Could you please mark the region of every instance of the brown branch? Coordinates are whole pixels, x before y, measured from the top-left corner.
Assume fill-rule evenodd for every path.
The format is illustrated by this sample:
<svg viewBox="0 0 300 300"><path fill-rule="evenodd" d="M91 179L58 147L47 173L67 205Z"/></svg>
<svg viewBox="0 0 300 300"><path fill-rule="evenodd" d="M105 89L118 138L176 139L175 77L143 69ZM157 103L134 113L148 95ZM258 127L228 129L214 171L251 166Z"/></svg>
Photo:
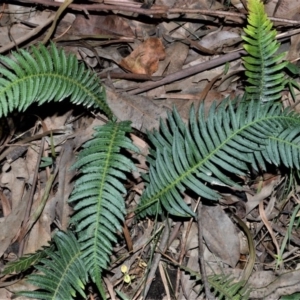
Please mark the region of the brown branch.
<svg viewBox="0 0 300 300"><path fill-rule="evenodd" d="M240 51L232 52L211 60L196 65L176 72L168 75L161 80L138 85L141 87L128 92L128 94L135 95L152 89L163 85L171 83L175 81L191 76L204 71L218 66L237 59L243 55L247 52L241 49Z"/></svg>
<svg viewBox="0 0 300 300"><path fill-rule="evenodd" d="M122 2L115 0L103 0L103 3L95 4L71 4L69 7L74 10L78 11L82 11L86 13L89 11L108 11L129 12L136 13L148 16L152 18L159 18L170 19L174 18L174 15L181 14L179 15L188 14L199 14L211 16L222 17L236 17L246 19L247 15L240 13L218 10L216 11L204 9L176 8L170 8L166 6L160 5L154 5L149 9L141 8L141 4L132 2ZM26 3L36 5L38 4L50 7L58 7L62 4L60 2L56 2L49 0L15 0L14 2ZM286 19L273 17L269 16L268 18L272 21L277 22L288 24L299 25L300 21L296 20Z"/></svg>

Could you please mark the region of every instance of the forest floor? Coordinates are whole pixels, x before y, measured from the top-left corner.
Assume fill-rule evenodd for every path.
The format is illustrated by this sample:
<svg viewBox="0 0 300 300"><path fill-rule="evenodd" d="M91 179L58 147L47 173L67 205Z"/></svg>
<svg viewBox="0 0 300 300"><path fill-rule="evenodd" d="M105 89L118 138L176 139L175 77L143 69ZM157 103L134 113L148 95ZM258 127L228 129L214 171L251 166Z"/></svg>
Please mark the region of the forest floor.
<svg viewBox="0 0 300 300"><path fill-rule="evenodd" d="M169 216L162 218L135 218L135 209L145 188L141 174L148 172L149 165L145 159L151 145L147 136L148 131L159 130L160 124L175 107L184 121L188 121L192 104L197 110L202 103L207 113L214 102L218 106L227 96L230 100L244 94L246 81L242 57L244 53L242 35L247 23L246 0L158 0L141 3L130 0L93 0L87 1L72 1L58 20L50 40L68 53L72 53L89 68L97 73L105 88L108 105L119 120L130 120L134 130L130 137L141 153L133 156L137 169L125 182L127 193L124 199L128 213L104 279L108 299L120 299L115 290L121 291L124 299L206 299L200 276L199 259L204 258L207 275L222 274L239 280L249 264L254 263L248 283L251 299L300 299L299 247L300 243L299 182L296 172L273 166L262 172L249 171L247 176L239 177L245 190L240 192L229 188L220 191L220 201L203 201L191 193L183 193L183 199L198 213L198 218L176 218ZM107 120L101 113L70 104L67 99L62 102L48 103L38 106L33 105L24 112L14 112L2 120L0 156L0 241L1 271L10 262L25 254L33 253L47 245L56 229L67 230L72 211L67 201L73 189L73 180L77 170L69 170L81 145L92 137L94 126L104 124ZM6 55L21 48L25 49L44 40L62 2L47 0L2 1L0 17L0 54ZM300 36L299 32L300 18L299 1L268 0L264 9L271 19L278 34L285 33L279 52L286 52L285 59L296 65L299 57ZM11 299L16 291L33 289L24 279L24 274L0 276L0 300ZM49 193L47 203L39 217L33 220L32 214L41 201L51 170L52 147L59 162L56 178ZM291 106L298 113L299 90L294 89L295 97L286 87L281 100L285 107ZM89 299L100 299L92 285L87 292ZM203 249L198 247L200 230L203 237Z"/></svg>

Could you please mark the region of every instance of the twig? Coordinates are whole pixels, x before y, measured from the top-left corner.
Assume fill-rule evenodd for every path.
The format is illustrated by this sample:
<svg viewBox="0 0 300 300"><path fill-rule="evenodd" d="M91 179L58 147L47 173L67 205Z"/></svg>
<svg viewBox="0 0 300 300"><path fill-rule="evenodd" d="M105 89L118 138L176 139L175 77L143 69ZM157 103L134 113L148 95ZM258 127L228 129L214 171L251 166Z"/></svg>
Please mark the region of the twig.
<svg viewBox="0 0 300 300"><path fill-rule="evenodd" d="M54 180L55 179L59 169L57 165L56 168L52 174L50 174L50 176L47 182L45 187L43 197L42 195L41 201L38 206L32 214L30 218L26 224L24 226L20 234L20 238L24 237L30 230L38 219L43 211L50 193Z"/></svg>
<svg viewBox="0 0 300 300"><path fill-rule="evenodd" d="M54 20L55 16L54 14L53 16L49 17L45 22L33 29L27 34L24 35L17 39L13 42L11 42L0 48L0 53L3 53L12 49L18 45L22 44L24 42L29 40L36 35L46 27Z"/></svg>
<svg viewBox="0 0 300 300"><path fill-rule="evenodd" d="M20 258L23 254L24 247L25 243L25 225L28 221L30 217L30 212L32 207L35 189L36 189L36 184L38 176L39 167L44 149L45 140L44 136L41 141L40 149L38 157L34 175L31 187L28 204L26 210L24 218L24 222L20 232L19 238L20 242L19 252L18 254Z"/></svg>
<svg viewBox="0 0 300 300"><path fill-rule="evenodd" d="M148 16L152 18L166 19L170 19L174 18L174 15L193 14L197 14L220 17L235 17L239 18L246 19L247 15L245 14L226 11L220 10L198 9L184 8L171 8L167 6L161 5L154 5L149 9L141 8L141 4L132 2L122 2L115 0L103 0L103 3L97 4L71 4L70 7L74 10L87 12L88 11L106 11L129 12L136 13ZM25 3L32 4L40 4L45 6L56 7L60 5L60 3L55 1L47 0L15 0L15 2ZM274 22L281 22L287 24L299 25L300 21L269 16L268 18Z"/></svg>
<svg viewBox="0 0 300 300"><path fill-rule="evenodd" d="M233 214L232 215L233 219L235 220L242 229L247 238L248 242L249 250L249 258L248 263L245 269L241 278L242 281L243 279L246 283L247 282L253 270L255 263L256 255L254 243L252 234L251 233L247 226L237 215Z"/></svg>
<svg viewBox="0 0 300 300"><path fill-rule="evenodd" d="M269 233L272 239L274 246L275 244L276 252L277 252L276 255L279 262L280 268L282 265L282 261L280 255L280 249L277 241L273 230L267 217L264 209L263 200L261 200L259 204L259 211L261 218Z"/></svg>
<svg viewBox="0 0 300 300"><path fill-rule="evenodd" d="M139 88L129 91L128 94L135 95L152 89L163 85L168 84L181 79L194 75L201 72L215 67L237 59L246 54L246 51L240 50L241 51L232 52L211 60L196 65L176 72L168 75L163 79L158 81L141 84Z"/></svg>
<svg viewBox="0 0 300 300"><path fill-rule="evenodd" d="M202 281L204 285L204 286L206 298L208 300L214 300L215 298L211 292L210 289L206 272L205 265L204 256L203 237L202 221L201 214L202 203L200 200L197 209L197 213L198 233L198 238L199 258L200 266Z"/></svg>
<svg viewBox="0 0 300 300"><path fill-rule="evenodd" d="M49 30L43 40L42 43L45 44L48 42L52 35L56 27L58 19L59 19L61 15L66 9L73 1L74 0L65 0L61 5L57 11L53 20L53 22Z"/></svg>
<svg viewBox="0 0 300 300"><path fill-rule="evenodd" d="M155 252L154 258L152 262L151 268L148 274L147 279L147 280L143 295L143 299L146 299L149 289L151 285L152 280L154 279L157 268L162 255L161 254L160 252L164 252L167 245L170 231L168 224L166 224L159 246L160 249L161 250L156 253ZM170 221L167 218L166 222Z"/></svg>

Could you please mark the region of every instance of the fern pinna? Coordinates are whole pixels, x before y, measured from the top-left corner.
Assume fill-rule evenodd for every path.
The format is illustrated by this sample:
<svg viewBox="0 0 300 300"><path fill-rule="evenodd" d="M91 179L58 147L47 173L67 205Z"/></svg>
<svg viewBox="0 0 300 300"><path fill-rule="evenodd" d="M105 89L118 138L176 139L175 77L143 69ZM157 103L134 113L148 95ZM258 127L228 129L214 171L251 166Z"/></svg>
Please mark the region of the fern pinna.
<svg viewBox="0 0 300 300"><path fill-rule="evenodd" d="M272 29L273 25L264 11L264 4L259 0L248 0L247 5L249 13L248 18L248 26L244 30L247 35L241 36L245 42L244 47L248 54L249 55L243 58L246 71L247 80L249 84L245 87L249 99L252 99L264 102L278 100L281 98L281 93L286 83L282 69L289 63L281 61L285 54L286 53L276 54L280 45L276 39L276 30Z"/></svg>
<svg viewBox="0 0 300 300"><path fill-rule="evenodd" d="M213 187L218 185L239 188L239 184L231 179L236 175L246 175L250 165L257 170L260 168L265 169L268 162L277 165L282 163L287 167L298 167L300 162L300 148L299 144L300 124L300 116L287 109L283 111L280 105L268 103L264 105L260 102L254 101L234 101L224 100L219 108L212 106L206 118L203 104L196 115L195 109L190 110L189 124L185 125L176 110L168 115L167 124L161 123L160 132L156 131L148 136L156 149L151 152L153 156L149 159L150 167L149 174L146 178L148 182L146 189L142 196L138 211L141 217L147 215L153 215L163 207L167 213L179 216L193 215L193 211L182 201L182 192L189 189L201 197L215 201L221 197Z"/></svg>

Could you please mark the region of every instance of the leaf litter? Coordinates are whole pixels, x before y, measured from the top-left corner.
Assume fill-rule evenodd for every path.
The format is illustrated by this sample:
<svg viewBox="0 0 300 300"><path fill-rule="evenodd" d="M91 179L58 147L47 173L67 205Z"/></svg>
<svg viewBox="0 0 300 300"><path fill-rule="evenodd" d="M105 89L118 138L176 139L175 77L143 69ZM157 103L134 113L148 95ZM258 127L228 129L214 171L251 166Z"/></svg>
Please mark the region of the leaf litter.
<svg viewBox="0 0 300 300"><path fill-rule="evenodd" d="M179 265L199 273L198 228L195 220L169 220L164 222L147 219L137 222L134 218L134 210L145 187L140 174L147 172L145 156L149 151L148 141L145 137L148 130L158 129L160 118L165 119L168 112L175 106L183 118L187 119L191 103L197 108L203 100L207 112L213 101L221 102L225 97L233 98L243 93L243 66L239 57L231 54L242 50L241 36L246 14L245 1L192 0L188 1L163 0L145 4L132 1L79 1L73 4L58 24L52 39L67 51L76 54L77 58L96 71L103 81L110 106L119 120L131 120L136 131L132 134L133 141L141 150L142 155L134 155L138 169L126 183L128 194L125 199L128 212L123 233L119 233L119 243L115 245L111 267L105 278L108 296L117 300L116 289L132 299L205 299L201 288L185 269L179 269ZM0 237L1 271L8 262L28 253L32 253L47 245L56 229L66 230L73 209L66 202L72 190L75 173L70 168L81 145L91 137L93 127L106 122L101 115L72 106L65 101L61 104L47 104L11 116L2 122L1 130L0 220L1 228ZM290 217L299 201L299 185L276 169L263 174L252 173L242 179L245 183L245 192L222 190L222 203L204 203L201 214L205 247L203 255L208 274L227 274L239 279L249 262L249 243L243 229L230 217L234 212L247 226L252 235L255 246L255 266L248 282L252 289L250 299L279 299L283 296L300 292L299 274L299 213L293 221ZM27 0L15 5L2 3L0 23L0 52L6 54L16 47L26 47L44 39L44 30L60 3L45 0L33 1ZM297 1L284 1L270 0L265 6L267 14L273 18L278 31L285 32L299 26ZM0 299L12 299L12 293L24 288L29 290L34 288L24 282L24 277L11 275L1 275ZM294 63L298 61L299 33L282 42L282 51L287 51L287 58ZM295 111L299 111L299 95L294 100L289 93L285 93L283 99L286 106L294 105ZM276 269L276 248L265 222L270 224L273 237L280 248L282 263ZM57 167L57 178L52 182L50 192L45 191L51 172ZM185 194L185 201L193 206L196 200ZM127 283L122 272L122 266L126 266L126 273L131 279ZM261 202L266 218L263 222L259 207ZM201 65L201 71L192 71L192 67ZM47 193L47 202L43 205L42 198ZM284 237L289 232L289 241L285 244ZM96 297L91 286L90 299ZM296 225L289 231L289 224L294 221ZM49 164L40 169L40 164L45 161ZM163 238L167 228L168 238ZM152 288L149 281L149 273L152 281Z"/></svg>

